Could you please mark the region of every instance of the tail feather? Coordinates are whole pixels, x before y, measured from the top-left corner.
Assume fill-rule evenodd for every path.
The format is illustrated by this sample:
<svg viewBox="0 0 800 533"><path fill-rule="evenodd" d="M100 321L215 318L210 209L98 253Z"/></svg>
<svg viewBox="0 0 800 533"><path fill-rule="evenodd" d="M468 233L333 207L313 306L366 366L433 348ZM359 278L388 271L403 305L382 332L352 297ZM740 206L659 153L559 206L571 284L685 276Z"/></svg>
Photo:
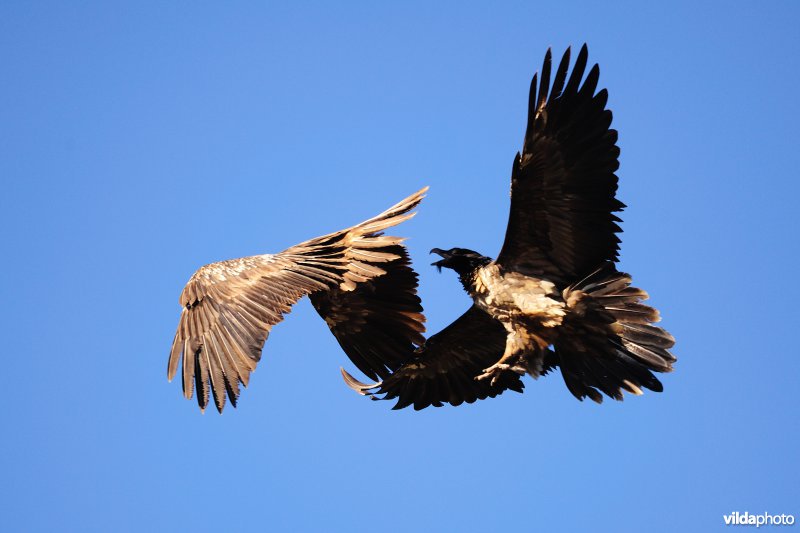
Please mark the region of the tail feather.
<svg viewBox="0 0 800 533"><path fill-rule="evenodd" d="M604 306L607 311L619 322L623 323L648 324L660 321L660 314L656 309L642 304L634 303L628 303L623 305Z"/></svg>
<svg viewBox="0 0 800 533"><path fill-rule="evenodd" d="M623 390L636 395L642 394L642 387L659 393L664 387L652 372L671 372L676 359L669 351L676 341L667 331L651 324L660 320L658 310L641 303L649 297L644 290L630 286L631 278L628 274L617 272L610 263L564 291L564 299L569 305L560 337L555 344L555 352L567 388L579 399L588 397L598 403L602 401L601 393L621 401Z"/></svg>
<svg viewBox="0 0 800 533"><path fill-rule="evenodd" d="M633 343L661 348L668 349L674 346L675 340L673 336L663 329L655 326L639 324L621 323L621 337ZM676 361L673 355L672 362Z"/></svg>
<svg viewBox="0 0 800 533"><path fill-rule="evenodd" d="M643 363L655 370L662 372L672 372L671 362L675 359L668 351L658 348L638 344L623 338L622 342L627 351L632 354Z"/></svg>

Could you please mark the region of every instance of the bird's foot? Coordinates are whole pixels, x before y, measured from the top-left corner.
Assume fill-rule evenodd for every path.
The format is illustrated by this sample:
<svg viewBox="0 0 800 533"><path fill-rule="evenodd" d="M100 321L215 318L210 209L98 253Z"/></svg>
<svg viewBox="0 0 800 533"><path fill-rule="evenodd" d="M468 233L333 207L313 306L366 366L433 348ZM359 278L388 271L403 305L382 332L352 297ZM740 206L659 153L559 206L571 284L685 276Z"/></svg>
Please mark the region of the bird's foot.
<svg viewBox="0 0 800 533"><path fill-rule="evenodd" d="M512 365L499 362L484 370L483 373L474 378L479 381L483 380L490 379L490 385L493 386L500 377L504 371L511 371L523 376L527 371L527 369L519 365Z"/></svg>

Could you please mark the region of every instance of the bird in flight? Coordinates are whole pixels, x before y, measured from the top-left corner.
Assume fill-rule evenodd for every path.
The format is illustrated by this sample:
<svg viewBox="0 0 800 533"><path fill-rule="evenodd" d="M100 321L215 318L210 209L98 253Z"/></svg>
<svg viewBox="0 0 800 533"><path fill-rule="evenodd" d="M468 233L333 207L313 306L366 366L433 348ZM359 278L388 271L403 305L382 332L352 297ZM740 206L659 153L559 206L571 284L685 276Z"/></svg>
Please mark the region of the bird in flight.
<svg viewBox="0 0 800 533"><path fill-rule="evenodd" d="M453 270L474 303L459 319L426 340L421 303L416 293L418 281L401 238L382 235L384 230L412 217L427 187L379 215L353 227L296 245L278 254L256 256L206 265L193 275L179 297L183 309L168 363L168 379L175 377L181 359L184 396L191 398L196 387L199 406L205 410L211 394L220 413L227 397L235 407L240 393L239 384L247 385L270 330L306 294L354 365L376 383L364 384L342 369L345 382L359 393L377 399L398 399L395 408L457 405L496 396L507 390L523 392L522 374L538 377L559 368L568 390L577 398L602 402L602 394L621 401L623 390L639 395L643 388L661 392L662 385L652 372L670 372L676 359L668 350L675 344L672 335L652 324L660 319L657 310L643 304L648 293L631 285L631 276L617 271L619 219L615 214L625 206L615 198L619 150L604 89L597 92L599 69L596 64L583 79L589 54L584 44L569 75L570 51L566 51L551 82L551 52L546 54L540 80L535 75L531 85L528 119L522 152L516 155L512 168L510 213L504 244L496 260L464 248L433 249L441 258L432 265Z"/></svg>
<svg viewBox="0 0 800 533"><path fill-rule="evenodd" d="M212 394L217 410L222 412L227 397L235 407L240 394L239 384L247 386L251 372L255 369L270 331L301 297L308 295L314 307L327 324L353 363L371 379L385 378L401 366L424 340L424 318L417 292L417 275L412 269L402 238L383 235L383 231L414 216L413 210L424 197L427 186L377 216L352 227L307 241L276 254L266 254L224 261L203 266L191 276L179 299L183 308L168 360L168 380L174 379L182 359L182 384L185 397L191 400L195 387L200 410L205 410Z"/></svg>
<svg viewBox="0 0 800 533"><path fill-rule="evenodd" d="M617 131L610 129L612 114L606 108L607 90L597 90L599 67L595 64L584 78L589 52L584 44L569 74L570 50L566 50L552 78L551 53L548 49L540 76L534 75L530 88L528 117L522 152L515 155L511 175L511 205L505 240L496 260L466 248L432 249L442 258L432 265L453 270L474 303L463 315L416 350L415 357L378 383L363 384L341 369L346 382L361 394L398 400L395 409L414 404L414 409L473 401L496 395L509 389L521 392L523 385L518 376L528 374L537 378L558 367L568 389L577 399L589 398L600 404L604 395L622 401L622 390L639 396L644 388L661 392L662 385L652 372L670 372L676 359L668 350L675 344L672 335L652 323L659 321L658 311L642 303L648 293L631 285L631 276L617 270L620 219L614 214L625 207L616 197L618 160Z"/></svg>

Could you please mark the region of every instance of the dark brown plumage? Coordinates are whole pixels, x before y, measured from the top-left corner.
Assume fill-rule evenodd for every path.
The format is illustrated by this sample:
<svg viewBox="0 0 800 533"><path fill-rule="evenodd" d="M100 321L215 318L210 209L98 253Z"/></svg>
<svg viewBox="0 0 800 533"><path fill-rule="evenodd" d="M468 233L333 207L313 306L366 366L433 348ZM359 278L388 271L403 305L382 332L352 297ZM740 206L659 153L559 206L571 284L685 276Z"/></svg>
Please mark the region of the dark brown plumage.
<svg viewBox="0 0 800 533"><path fill-rule="evenodd" d="M433 265L454 269L474 303L470 310L440 333L431 337L417 352L413 359L380 383L362 384L344 371L346 383L362 394L398 400L396 408L412 405L417 409L449 403L456 405L496 395L507 389L522 391L518 374L528 373L536 378L559 366L568 389L579 399L603 400L601 393L621 401L623 390L640 395L643 387L659 392L663 388L652 372L670 372L676 359L669 351L675 342L670 334L651 324L659 320L658 311L641 303L648 293L630 286L631 276L617 271L619 219L615 214L625 206L616 199L618 158L617 132L610 128L612 118L605 89L596 92L600 69L595 64L584 79L589 52L583 46L569 75L570 51L566 51L551 82L551 52L547 51L539 83L537 74L531 84L528 120L522 151L513 161L510 215L504 243L496 261L467 249L432 250L443 257Z"/></svg>
<svg viewBox="0 0 800 533"><path fill-rule="evenodd" d="M380 265L387 274L359 283L353 291L345 291L336 286L328 290L311 293L310 298L315 309L326 322L342 348L359 370L372 379L384 379L409 359L409 355L420 345L424 343L424 319L420 300L416 293L418 281L417 276L411 267L407 251L401 244L382 248L382 252L394 255L399 258Z"/></svg>
<svg viewBox="0 0 800 533"><path fill-rule="evenodd" d="M617 260L620 227L616 224L621 220L613 213L623 210L624 205L616 199L618 159L617 132L610 128L612 113L605 108L608 96L605 88L595 93L599 77L599 66L595 64L581 85L589 51L585 45L581 49L571 74L567 80L570 57L569 48L561 60L551 88L549 84L551 68L551 52L547 51L539 85L535 74L531 84L527 125L522 153L516 155L512 169L512 186L511 205L505 241L496 261L507 269L543 277L551 281L566 283L582 278L605 262Z"/></svg>
<svg viewBox="0 0 800 533"><path fill-rule="evenodd" d="M396 370L422 340L423 322L422 309L416 293L417 277L410 267L402 238L383 235L382 231L413 217L411 211L424 197L425 188L377 216L350 228L301 243L275 255L260 255L205 265L192 276L179 297L183 309L169 358L168 379L174 378L182 358L182 379L184 395L191 399L195 387L200 408L205 410L211 393L217 408L221 413L227 395L234 407L240 394L239 383L246 385L261 356L262 349L270 331L302 296L309 294L315 307L358 368L375 379L388 376L390 370Z"/></svg>
<svg viewBox="0 0 800 533"><path fill-rule="evenodd" d="M473 305L467 312L440 332L430 337L416 353L412 361L403 366L401 370L379 384L364 385L342 369L343 376L350 387L362 393L374 389L370 394L386 394L386 399L399 398L395 410L414 404L415 409L421 409L430 405L441 406L445 403L457 405L496 396L508 388L521 393L524 386L518 374L512 372L504 373L496 383L474 380L484 369L498 360L503 353L507 334L501 323Z"/></svg>

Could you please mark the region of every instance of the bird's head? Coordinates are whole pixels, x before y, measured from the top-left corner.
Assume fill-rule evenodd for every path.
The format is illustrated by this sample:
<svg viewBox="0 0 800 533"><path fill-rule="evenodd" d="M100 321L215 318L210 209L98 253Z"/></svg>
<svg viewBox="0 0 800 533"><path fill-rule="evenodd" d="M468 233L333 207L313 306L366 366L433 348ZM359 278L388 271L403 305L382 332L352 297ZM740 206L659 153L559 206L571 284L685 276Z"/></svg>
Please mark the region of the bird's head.
<svg viewBox="0 0 800 533"><path fill-rule="evenodd" d="M471 250L462 248L452 248L448 250L444 250L437 248L433 248L430 253L434 253L440 255L442 259L431 264L441 271L442 267L453 269L461 277L467 276L477 269L491 262L491 259Z"/></svg>

